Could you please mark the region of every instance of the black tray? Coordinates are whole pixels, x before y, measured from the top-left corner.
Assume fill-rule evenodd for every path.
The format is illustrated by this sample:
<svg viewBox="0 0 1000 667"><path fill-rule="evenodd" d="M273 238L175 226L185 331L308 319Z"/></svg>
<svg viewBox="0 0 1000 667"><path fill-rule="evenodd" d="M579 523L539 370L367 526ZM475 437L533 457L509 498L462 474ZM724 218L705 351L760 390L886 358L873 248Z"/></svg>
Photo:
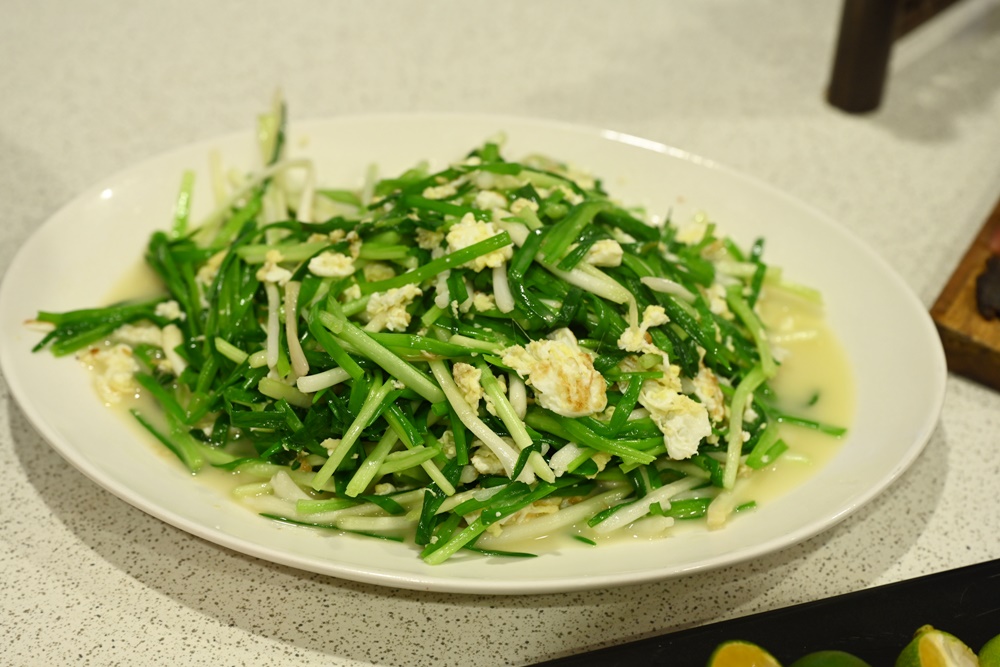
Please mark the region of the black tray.
<svg viewBox="0 0 1000 667"><path fill-rule="evenodd" d="M835 649L847 651L867 661L874 667L891 666L916 629L925 624L950 632L976 651L988 640L1000 633L1000 559L789 607L641 640L541 663L547 667L565 667L663 665L671 667L705 666L715 646L724 641L738 639L749 641L765 648L785 665L812 651Z"/></svg>

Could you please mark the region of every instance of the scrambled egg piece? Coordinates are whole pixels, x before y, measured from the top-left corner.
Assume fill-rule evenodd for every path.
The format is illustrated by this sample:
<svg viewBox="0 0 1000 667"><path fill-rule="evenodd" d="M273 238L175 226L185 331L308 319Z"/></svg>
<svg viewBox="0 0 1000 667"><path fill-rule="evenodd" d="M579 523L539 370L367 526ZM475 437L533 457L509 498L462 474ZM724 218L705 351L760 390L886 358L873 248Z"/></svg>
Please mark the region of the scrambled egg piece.
<svg viewBox="0 0 1000 667"><path fill-rule="evenodd" d="M472 305L475 310L482 312L493 310L497 308L494 295L482 292L474 292L472 300Z"/></svg>
<svg viewBox="0 0 1000 667"><path fill-rule="evenodd" d="M506 472L502 464L491 449L477 439L473 444L478 446L470 460L473 467L482 475L506 475ZM502 438L513 447L517 448L513 440L507 437Z"/></svg>
<svg viewBox="0 0 1000 667"><path fill-rule="evenodd" d="M162 347L164 355L164 359L160 365L160 369L169 372L171 372L178 376L184 371L187 365L187 361L176 352L176 348L184 343L184 339L181 330L174 324L167 324L162 331Z"/></svg>
<svg viewBox="0 0 1000 667"><path fill-rule="evenodd" d="M456 443L455 442L454 435L451 429L446 429L437 440L441 445L443 454L450 459L454 459L457 455Z"/></svg>
<svg viewBox="0 0 1000 667"><path fill-rule="evenodd" d="M510 212L514 215L519 217L526 208L536 213L539 209L539 205L537 202L523 198L519 198L510 204Z"/></svg>
<svg viewBox="0 0 1000 667"><path fill-rule="evenodd" d="M497 192L490 190L482 190L477 193L475 199L475 206L483 210L502 209L506 209L508 203L505 196Z"/></svg>
<svg viewBox="0 0 1000 667"><path fill-rule="evenodd" d="M686 459L696 454L701 440L712 433L707 411L705 407L679 391L679 382L671 382L671 378L645 380L639 394L639 401L650 413L651 418L663 434L668 456L676 460Z"/></svg>
<svg viewBox="0 0 1000 667"><path fill-rule="evenodd" d="M691 381L693 392L704 406L713 422L722 422L725 418L725 406L724 397L716 374L702 364L698 373Z"/></svg>
<svg viewBox="0 0 1000 667"><path fill-rule="evenodd" d="M703 214L695 215L694 220L688 224L678 229L676 240L687 245L694 245L700 242L704 238L708 225L708 219Z"/></svg>
<svg viewBox="0 0 1000 667"><path fill-rule="evenodd" d="M457 193L457 187L458 183L455 180L441 185L426 187L422 193L422 196L427 199L439 200L454 197Z"/></svg>
<svg viewBox="0 0 1000 667"><path fill-rule="evenodd" d="M595 242L590 248L585 256L584 261L593 266L602 267L616 267L621 265L623 254L623 250L621 246L617 241L610 239L602 239Z"/></svg>
<svg viewBox="0 0 1000 667"><path fill-rule="evenodd" d="M363 271L366 281L371 282L376 282L392 278L396 275L395 271L388 263L375 261L369 263L364 266Z"/></svg>
<svg viewBox="0 0 1000 667"><path fill-rule="evenodd" d="M353 284L344 289L341 294L341 299L345 302L356 300L361 298L362 296L360 285L356 284Z"/></svg>
<svg viewBox="0 0 1000 667"><path fill-rule="evenodd" d="M335 229L326 234L318 233L311 234L307 239L308 242L313 243L313 242L336 243L342 241L346 236L346 231L342 229Z"/></svg>
<svg viewBox="0 0 1000 667"><path fill-rule="evenodd" d="M410 284L399 288L393 288L386 291L373 294L369 300L366 309L369 320L365 327L367 331L379 332L385 329L398 332L406 330L410 323L411 315L406 309L414 298L421 295L422 291L414 285Z"/></svg>
<svg viewBox="0 0 1000 667"><path fill-rule="evenodd" d="M204 286L209 286L214 282L222 263L227 254L228 250L221 250L210 257L198 270L195 277L196 281Z"/></svg>
<svg viewBox="0 0 1000 667"><path fill-rule="evenodd" d="M77 358L96 374L95 384L99 394L106 404L117 404L127 397L135 396L139 390L134 376L140 369L138 362L134 358L131 346L122 343L106 348L93 346L79 353Z"/></svg>
<svg viewBox="0 0 1000 667"><path fill-rule="evenodd" d="M653 305L646 308L643 313L642 321L638 327L629 327L622 333L617 342L619 349L630 352L658 354L663 355L662 351L653 344L647 333L649 328L666 324L669 320L662 306Z"/></svg>
<svg viewBox="0 0 1000 667"><path fill-rule="evenodd" d="M450 229L446 236L450 252L456 251L492 237L500 233L492 222L478 221L472 213L467 213L461 220ZM492 252L482 255L467 263L464 266L478 272L486 268L492 268L500 266L513 256L513 248L509 245Z"/></svg>
<svg viewBox="0 0 1000 667"><path fill-rule="evenodd" d="M709 413L705 405L694 400L683 393L679 367L665 362L655 368L664 374L661 378L644 380L639 393L638 403L649 411L650 417L664 435L664 442L669 457L676 460L686 459L696 454L701 440L712 435ZM638 370L638 357L630 356L623 360L620 366L623 371Z"/></svg>
<svg viewBox="0 0 1000 667"><path fill-rule="evenodd" d="M455 381L464 398L473 410L477 409L480 401L484 393L481 383L481 370L469 364L462 362L458 362L453 365L452 370Z"/></svg>
<svg viewBox="0 0 1000 667"><path fill-rule="evenodd" d="M450 297L447 280L450 275L450 269L438 274L435 280L435 305L441 309L445 309L449 308Z"/></svg>
<svg viewBox="0 0 1000 667"><path fill-rule="evenodd" d="M714 314L719 315L727 319L733 319L734 316L730 310L726 298L726 289L721 283L714 283L704 291L707 299L710 311Z"/></svg>
<svg viewBox="0 0 1000 667"><path fill-rule="evenodd" d="M349 243L349 253L353 259L357 259L359 255L362 244L362 240L355 230L351 230L345 235L343 240Z"/></svg>
<svg viewBox="0 0 1000 667"><path fill-rule="evenodd" d="M526 346L513 346L502 351L503 363L514 370L533 388L536 402L543 407L563 416L576 417L594 414L605 409L607 403L605 379L594 367L592 354L579 346L573 333L568 329L561 329L552 333L548 339L533 341Z"/></svg>
<svg viewBox="0 0 1000 667"><path fill-rule="evenodd" d="M130 346L145 344L158 347L162 347L162 330L157 326L150 324L124 324L114 331L111 337L115 342L125 343Z"/></svg>
<svg viewBox="0 0 1000 667"><path fill-rule="evenodd" d="M325 251L311 258L308 266L310 272L321 277L346 277L352 275L355 271L353 258L341 253L329 251Z"/></svg>
<svg viewBox="0 0 1000 667"><path fill-rule="evenodd" d="M154 312L157 316L172 320L183 320L186 318L186 314L181 309L177 301L173 300L168 300L157 305Z"/></svg>
<svg viewBox="0 0 1000 667"><path fill-rule="evenodd" d="M284 259L279 250L269 250L265 256L265 262L257 272L256 277L259 281L275 283L282 286L292 278L292 272L278 265Z"/></svg>
<svg viewBox="0 0 1000 667"><path fill-rule="evenodd" d="M432 250L439 247L444 240L444 233L436 230L432 230L418 227L416 230L416 236L417 244L421 249Z"/></svg>

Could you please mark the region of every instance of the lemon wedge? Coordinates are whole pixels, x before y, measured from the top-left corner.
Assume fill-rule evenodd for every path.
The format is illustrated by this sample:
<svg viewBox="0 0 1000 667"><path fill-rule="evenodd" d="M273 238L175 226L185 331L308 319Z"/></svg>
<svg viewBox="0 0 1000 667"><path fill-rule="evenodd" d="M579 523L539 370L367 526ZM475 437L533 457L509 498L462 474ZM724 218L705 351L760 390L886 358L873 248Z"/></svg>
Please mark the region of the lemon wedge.
<svg viewBox="0 0 1000 667"><path fill-rule="evenodd" d="M975 653L959 639L949 633L936 629L929 625L924 625L915 632L913 640L905 647L895 662L896 667L979 667L979 661Z"/></svg>
<svg viewBox="0 0 1000 667"><path fill-rule="evenodd" d="M752 643L738 640L732 640L720 644L713 653L707 667L781 667L780 663L769 653L762 648Z"/></svg>

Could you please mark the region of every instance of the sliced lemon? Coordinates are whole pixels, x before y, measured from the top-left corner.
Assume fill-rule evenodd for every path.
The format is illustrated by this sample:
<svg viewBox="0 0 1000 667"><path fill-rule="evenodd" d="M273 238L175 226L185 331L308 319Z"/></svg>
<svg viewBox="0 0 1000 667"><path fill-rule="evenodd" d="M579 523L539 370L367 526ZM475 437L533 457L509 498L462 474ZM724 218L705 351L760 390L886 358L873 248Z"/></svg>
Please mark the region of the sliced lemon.
<svg viewBox="0 0 1000 667"><path fill-rule="evenodd" d="M913 639L900 654L895 663L896 667L979 667L979 662L975 653L959 639L949 633L936 629L929 625L925 625L917 630Z"/></svg>
<svg viewBox="0 0 1000 667"><path fill-rule="evenodd" d="M986 643L980 650L978 656L981 667L1000 667L1000 635L998 635Z"/></svg>
<svg viewBox="0 0 1000 667"><path fill-rule="evenodd" d="M835 650L825 650L808 654L800 658L793 663L790 667L871 667L870 664L854 655L843 651Z"/></svg>
<svg viewBox="0 0 1000 667"><path fill-rule="evenodd" d="M714 650L707 667L781 667L780 663L769 653L761 647L749 642L735 640L722 643Z"/></svg>

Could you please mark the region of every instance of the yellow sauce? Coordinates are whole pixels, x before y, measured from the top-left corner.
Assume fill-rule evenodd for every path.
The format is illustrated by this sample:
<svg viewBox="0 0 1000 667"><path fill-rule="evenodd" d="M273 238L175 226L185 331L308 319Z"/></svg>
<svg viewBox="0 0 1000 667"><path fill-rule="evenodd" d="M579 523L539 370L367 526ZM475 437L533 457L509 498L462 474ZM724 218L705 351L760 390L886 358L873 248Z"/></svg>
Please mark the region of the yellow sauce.
<svg viewBox="0 0 1000 667"><path fill-rule="evenodd" d="M139 260L126 271L122 277L111 289L106 295L102 303L111 304L126 301L135 301L155 298L162 296L165 292L165 288L156 273L148 266L144 260Z"/></svg>
<svg viewBox="0 0 1000 667"><path fill-rule="evenodd" d="M759 312L776 347L785 352L777 375L769 384L780 399L781 407L791 414L836 426L849 427L852 421L855 404L853 375L845 352L825 321L820 307L801 301L798 297L772 292L760 301ZM738 502L754 500L761 505L805 481L835 455L842 440L804 427L782 424L779 432L790 448L771 465L754 473L736 492Z"/></svg>

